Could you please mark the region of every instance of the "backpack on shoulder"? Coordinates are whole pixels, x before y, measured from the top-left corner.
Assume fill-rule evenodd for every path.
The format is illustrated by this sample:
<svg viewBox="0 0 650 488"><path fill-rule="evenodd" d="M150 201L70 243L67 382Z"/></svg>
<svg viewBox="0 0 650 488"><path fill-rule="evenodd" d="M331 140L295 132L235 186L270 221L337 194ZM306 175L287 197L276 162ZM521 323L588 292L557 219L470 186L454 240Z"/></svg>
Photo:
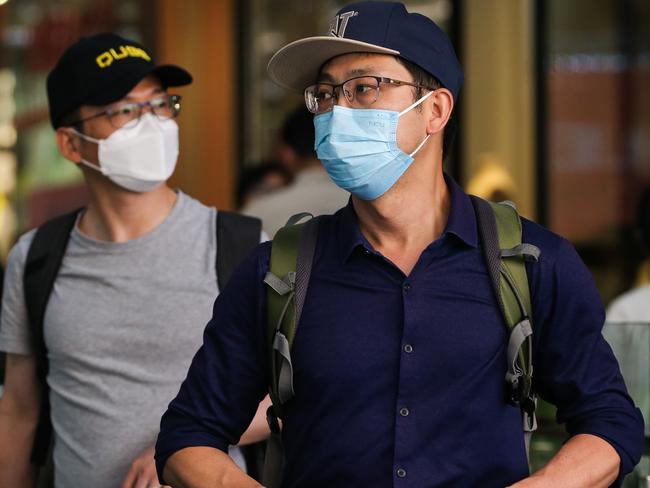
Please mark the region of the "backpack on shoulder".
<svg viewBox="0 0 650 488"><path fill-rule="evenodd" d="M35 355L37 377L42 386L43 392L40 413L31 454L31 462L38 466L43 466L47 460L52 437L49 398L46 380L49 368L43 330L45 310L66 250L70 234L76 222L81 209L68 214L52 219L38 228L28 251L23 278L24 282L25 301L33 349ZM261 228L261 221L255 218L224 211L217 211L216 224L217 245L216 272L219 290L223 289L235 268L252 250L260 242Z"/></svg>
<svg viewBox="0 0 650 488"><path fill-rule="evenodd" d="M525 261L538 261L540 250L532 244L522 243L521 219L511 202L495 203L470 196L477 219L484 257L496 298L509 334L505 383L508 402L520 407L527 455L529 451L531 434L537 427L535 414L536 396L532 388L532 308ZM267 443L263 482L267 488L280 487L283 464L283 455L279 419L283 418L283 406L294 396L291 351L307 291L318 234L319 217L298 223L310 214L301 213L294 216L278 231L273 240L269 270L264 280L267 285L267 336L271 376L269 388L272 404L266 415L272 433Z"/></svg>

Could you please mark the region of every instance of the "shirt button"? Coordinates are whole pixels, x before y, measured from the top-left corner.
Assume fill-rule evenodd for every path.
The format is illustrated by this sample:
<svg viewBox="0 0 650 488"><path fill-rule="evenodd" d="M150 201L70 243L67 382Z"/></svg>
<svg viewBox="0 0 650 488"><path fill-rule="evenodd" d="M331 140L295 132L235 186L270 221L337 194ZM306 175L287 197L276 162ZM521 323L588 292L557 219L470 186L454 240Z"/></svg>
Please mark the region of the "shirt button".
<svg viewBox="0 0 650 488"><path fill-rule="evenodd" d="M405 478L407 474L406 470L402 468L398 468L396 472L397 476L400 478Z"/></svg>
<svg viewBox="0 0 650 488"><path fill-rule="evenodd" d="M408 416L410 412L408 408L402 407L399 412L402 417L406 417Z"/></svg>
<svg viewBox="0 0 650 488"><path fill-rule="evenodd" d="M407 345L404 345L403 349L405 353L412 353L413 349L413 347L409 344L405 344Z"/></svg>
<svg viewBox="0 0 650 488"><path fill-rule="evenodd" d="M412 287L413 286L409 283L405 283L403 287L404 291L407 292L411 291Z"/></svg>

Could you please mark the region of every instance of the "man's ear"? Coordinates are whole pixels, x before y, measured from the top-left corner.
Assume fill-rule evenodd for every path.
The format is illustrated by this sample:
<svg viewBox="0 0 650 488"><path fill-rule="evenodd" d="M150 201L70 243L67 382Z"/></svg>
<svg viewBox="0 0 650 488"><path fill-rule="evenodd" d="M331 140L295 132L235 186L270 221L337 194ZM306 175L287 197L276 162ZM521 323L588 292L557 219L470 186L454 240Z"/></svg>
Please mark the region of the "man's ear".
<svg viewBox="0 0 650 488"><path fill-rule="evenodd" d="M60 153L67 159L75 164L79 164L82 158L81 149L81 142L79 137L75 134L71 128L67 127L59 127L55 133L56 142Z"/></svg>
<svg viewBox="0 0 650 488"><path fill-rule="evenodd" d="M427 134L435 134L441 132L447 124L451 115L454 105L454 101L453 96L449 90L445 88L440 88L433 93L426 102L426 106L428 109L429 119L427 129Z"/></svg>

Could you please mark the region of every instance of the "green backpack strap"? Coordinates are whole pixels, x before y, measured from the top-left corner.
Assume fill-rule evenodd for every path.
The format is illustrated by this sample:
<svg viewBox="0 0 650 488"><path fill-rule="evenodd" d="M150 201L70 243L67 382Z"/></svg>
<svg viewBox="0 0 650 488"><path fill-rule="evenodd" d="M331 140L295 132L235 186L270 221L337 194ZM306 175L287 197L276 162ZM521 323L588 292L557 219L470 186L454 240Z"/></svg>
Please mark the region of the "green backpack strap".
<svg viewBox="0 0 650 488"><path fill-rule="evenodd" d="M507 371L505 376L509 402L521 407L526 445L526 450L528 455L531 434L537 427L535 414L536 404L536 396L532 388L533 371L532 344L532 307L529 287L525 265L526 260L538 261L540 253L539 249L534 245L522 243L522 233L521 220L514 206L508 203L493 203L471 196L477 218L483 250L493 287L505 322L510 332L507 353Z"/></svg>
<svg viewBox="0 0 650 488"><path fill-rule="evenodd" d="M269 393L273 404L267 411L267 420L272 433L268 441L264 466L263 483L268 488L280 487L283 459L283 452L278 419L283 417L282 407L294 396L293 381L293 368L290 352L300 318L309 282L318 231L318 218L313 218L303 223L296 223L307 217L314 217L307 213L293 215L284 227L279 230L273 238L269 270L265 276L264 281L267 285L267 338L270 363Z"/></svg>
<svg viewBox="0 0 650 488"><path fill-rule="evenodd" d="M269 270L263 280L267 285L267 337L271 363L270 394L274 404L279 408L293 396L293 379L290 350L295 335L311 272L311 267L317 236L317 219L311 219L301 224L295 223L312 214L302 213L291 217L286 225L277 232L273 240Z"/></svg>

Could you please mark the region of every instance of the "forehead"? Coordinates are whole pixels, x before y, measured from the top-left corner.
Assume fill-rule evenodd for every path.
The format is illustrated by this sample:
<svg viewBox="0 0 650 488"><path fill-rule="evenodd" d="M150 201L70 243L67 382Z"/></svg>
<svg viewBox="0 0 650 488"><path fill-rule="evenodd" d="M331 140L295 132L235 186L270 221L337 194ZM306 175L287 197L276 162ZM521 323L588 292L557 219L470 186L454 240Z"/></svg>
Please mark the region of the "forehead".
<svg viewBox="0 0 650 488"><path fill-rule="evenodd" d="M354 53L350 54L346 54L335 57L326 62L321 69L318 76L318 81L332 81L341 82L351 77L363 75L380 75L408 81L412 78L405 66L401 63L392 55L363 53Z"/></svg>
<svg viewBox="0 0 650 488"><path fill-rule="evenodd" d="M139 83L135 85L132 89L124 98L124 99L128 100L146 97L153 94L159 93L164 91L161 83L156 77L152 75L148 75L142 79Z"/></svg>

